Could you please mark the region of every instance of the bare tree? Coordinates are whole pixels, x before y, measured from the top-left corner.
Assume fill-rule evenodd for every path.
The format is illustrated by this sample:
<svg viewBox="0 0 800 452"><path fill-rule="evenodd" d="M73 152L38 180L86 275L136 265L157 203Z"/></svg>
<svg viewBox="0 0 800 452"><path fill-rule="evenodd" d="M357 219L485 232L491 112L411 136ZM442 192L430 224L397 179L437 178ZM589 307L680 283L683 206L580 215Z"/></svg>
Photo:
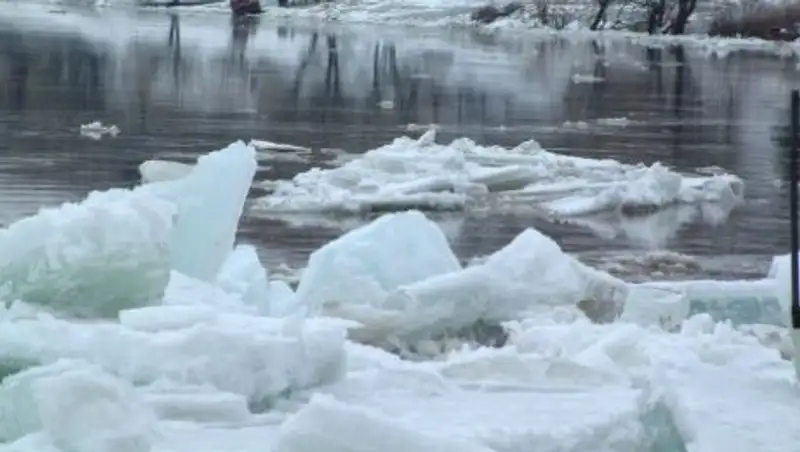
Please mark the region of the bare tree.
<svg viewBox="0 0 800 452"><path fill-rule="evenodd" d="M598 4L599 8L592 21L590 25L590 30L597 30L599 26L603 24L606 20L608 8L611 4L611 0L598 0Z"/></svg>

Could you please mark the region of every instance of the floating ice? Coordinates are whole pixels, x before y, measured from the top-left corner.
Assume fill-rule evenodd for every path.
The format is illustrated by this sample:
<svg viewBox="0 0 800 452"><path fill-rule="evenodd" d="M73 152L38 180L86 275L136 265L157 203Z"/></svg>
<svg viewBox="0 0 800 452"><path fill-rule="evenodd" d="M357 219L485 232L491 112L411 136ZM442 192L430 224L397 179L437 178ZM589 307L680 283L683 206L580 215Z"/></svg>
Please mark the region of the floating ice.
<svg viewBox="0 0 800 452"><path fill-rule="evenodd" d="M297 175L291 180L277 182L273 193L257 200L254 208L264 211L279 212L402 210L407 208L438 209L463 209L481 202L521 203L535 205L555 214L578 215L616 209L623 210L656 209L675 204L691 204L703 202L736 203L743 197L743 182L734 175L685 176L672 171L657 163L650 167L624 164L611 160L595 160L561 155L545 151L534 141L524 142L512 150L496 146L482 147L467 139L459 139L448 145L435 144L435 128L427 132L418 140L402 137L331 170L315 168Z"/></svg>
<svg viewBox="0 0 800 452"><path fill-rule="evenodd" d="M80 130L80 135L96 140L100 140L103 136L107 135L115 138L120 133L120 129L115 125L108 126L104 125L99 120L88 124L81 125Z"/></svg>
<svg viewBox="0 0 800 452"><path fill-rule="evenodd" d="M791 450L800 440L800 411L791 365L780 357L785 348L783 330L766 325L773 310L780 323L787 319L788 257L777 257L769 276L762 281L626 283L576 261L549 238L530 228L483 261L462 269L440 228L417 211L389 214L330 243L313 253L296 294L284 281L270 281L252 246L233 247L233 235L255 167L254 151L239 143L201 160L188 176L134 189L93 194L85 203L47 210L0 232L0 274L6 302L19 298L77 314L79 303L90 303L84 314L118 313L118 321L82 322L54 317L37 305L18 302L0 308L0 439L1 452L116 452L253 450L352 452L378 449L495 452L530 450L553 452L673 450ZM468 196L497 192L574 212L617 199L616 207L736 197L736 189L715 192L713 179L689 181L663 168L629 168L616 162L566 158L527 146L528 154L499 149L435 146L430 133L414 145L433 156L442 151L466 172L457 185ZM406 362L386 351L346 341L345 336L383 344L399 336L438 335L480 320L503 321L510 340L502 349L460 347L443 355L433 339L419 342L419 348L434 350L438 361ZM378 160L384 170L399 175L411 162L399 153L396 160ZM577 186L589 174L604 181L591 190ZM542 198L529 185L556 180ZM636 198L653 184L671 189ZM332 313L351 321L306 315ZM563 191L563 177L573 177L571 189ZM434 186L428 183L402 182L407 187ZM170 250L179 254L170 272Z"/></svg>
<svg viewBox="0 0 800 452"><path fill-rule="evenodd" d="M221 150L200 157L195 167L189 175L176 181L150 185L154 192L176 203L178 207L178 217L171 235L170 247L173 269L191 277L206 281L213 281L233 246L238 225L257 165L254 149L239 141Z"/></svg>
<svg viewBox="0 0 800 452"><path fill-rule="evenodd" d="M252 139L248 145L258 150L270 150L292 152L297 152L306 153L311 152L311 148L289 144L272 142L270 141Z"/></svg>
<svg viewBox="0 0 800 452"><path fill-rule="evenodd" d="M170 235L173 225L175 206L141 189L132 191L115 189L110 191L92 193L81 203L43 209L36 215L23 219L0 231L0 300L9 302L18 299L82 316L103 316L114 315L122 308L148 304L160 298L169 279L170 257Z"/></svg>
<svg viewBox="0 0 800 452"><path fill-rule="evenodd" d="M140 176L143 183L161 182L166 181L176 180L188 175L193 170L193 165L178 162L162 160L149 160L142 163L139 167Z"/></svg>
<svg viewBox="0 0 800 452"><path fill-rule="evenodd" d="M438 275L460 270L461 266L450 248L446 238L437 225L418 212L411 211L402 213L386 215L365 226L349 232L312 253L297 290L298 301L313 311L318 311L326 302L368 305L379 305L389 292L404 284L410 284Z"/></svg>

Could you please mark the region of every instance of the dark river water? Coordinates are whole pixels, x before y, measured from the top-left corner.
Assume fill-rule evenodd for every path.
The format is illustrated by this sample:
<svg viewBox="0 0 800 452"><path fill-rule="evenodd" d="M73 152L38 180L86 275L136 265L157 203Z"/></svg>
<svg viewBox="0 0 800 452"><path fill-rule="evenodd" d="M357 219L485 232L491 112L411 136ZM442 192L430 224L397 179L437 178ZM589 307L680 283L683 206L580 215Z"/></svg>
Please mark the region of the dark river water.
<svg viewBox="0 0 800 452"><path fill-rule="evenodd" d="M459 255L467 258L496 250L527 226L534 226L554 237L565 249L592 261L665 249L697 256L704 269L697 275L730 278L761 276L773 255L788 252L788 191L777 182L786 178L788 91L797 82L796 62L762 55L740 53L714 58L692 48L647 48L627 42L549 38L502 39L471 31L389 30L385 28L282 25L264 20L234 27L226 15L192 14L172 16L164 12L45 12L36 16L15 17L13 12L0 18L0 223L7 224L44 206L82 198L91 190L134 185L138 179L137 166L146 159L167 158L186 161L238 139L254 138L305 146L363 152L406 133L407 124L441 124L440 143L465 135L482 144L514 145L533 137L550 150L576 155L610 157L629 163L659 161L685 171L716 165L743 177L747 185L747 201L730 213L717 208L680 207L636 219L608 216L556 224L526 213L445 217L440 220ZM310 251L358 223L358 219L260 219L249 215L242 224L241 240L257 244L267 265L302 266ZM315 154L309 162L274 162L256 176L260 179L286 178L325 161ZM118 125L120 136L95 140L79 135L80 125L94 121ZM395 109L380 108L380 99L395 98ZM602 78L599 82L585 83L575 74ZM627 117L628 124L603 120Z"/></svg>

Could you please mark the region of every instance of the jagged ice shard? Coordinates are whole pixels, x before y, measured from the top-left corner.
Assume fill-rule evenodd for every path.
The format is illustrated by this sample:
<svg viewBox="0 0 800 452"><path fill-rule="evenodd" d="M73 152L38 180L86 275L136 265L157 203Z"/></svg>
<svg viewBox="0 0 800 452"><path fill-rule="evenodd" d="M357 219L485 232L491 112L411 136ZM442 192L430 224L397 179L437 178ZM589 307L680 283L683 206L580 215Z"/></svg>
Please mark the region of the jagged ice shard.
<svg viewBox="0 0 800 452"><path fill-rule="evenodd" d="M18 221L0 232L0 301L8 303L19 299L83 317L113 317L122 309L148 305L160 299L170 279L170 269L197 279L212 282L232 248L238 223L256 167L255 151L238 141L224 149L201 157L190 174L178 180L147 185L130 190L118 189L91 193L83 202L42 209L38 214Z"/></svg>
<svg viewBox="0 0 800 452"><path fill-rule="evenodd" d="M68 312L74 315L93 317L115 315L119 309L146 304L160 297L169 279L170 263L169 234L173 225L175 206L141 189L131 190L113 190L92 193L80 204L67 203L59 207L42 209L38 214L18 221L0 231L0 301L11 302L18 299Z"/></svg>
<svg viewBox="0 0 800 452"><path fill-rule="evenodd" d="M238 224L257 166L255 150L238 140L224 149L200 157L195 167L186 177L173 181L154 184L148 186L165 198L176 203L178 214L175 226L171 233L170 242L172 269L199 280L212 282L233 247Z"/></svg>

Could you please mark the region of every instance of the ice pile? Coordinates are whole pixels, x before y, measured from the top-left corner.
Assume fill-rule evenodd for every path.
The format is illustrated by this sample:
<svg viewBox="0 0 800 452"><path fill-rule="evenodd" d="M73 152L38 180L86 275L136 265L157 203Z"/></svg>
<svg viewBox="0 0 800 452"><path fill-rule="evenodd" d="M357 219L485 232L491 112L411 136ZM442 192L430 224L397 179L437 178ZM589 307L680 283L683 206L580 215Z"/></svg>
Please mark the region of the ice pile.
<svg viewBox="0 0 800 452"><path fill-rule="evenodd" d="M431 129L416 140L404 136L333 169L315 168L276 184L274 192L258 200L255 208L271 212L349 212L397 210L412 208L435 210L452 209L459 210L491 202L536 206L553 214L572 216L611 210L652 210L675 204L722 203L733 204L743 198L744 184L738 177L726 174L710 176L681 175L657 163L651 166L625 164L609 159L598 160L561 155L546 151L535 140L527 141L512 149L497 146L483 147L466 138L457 139L449 145L435 144L435 130Z"/></svg>
<svg viewBox="0 0 800 452"><path fill-rule="evenodd" d="M423 450L497 452L661 451L791 450L800 438L800 402L792 384L793 370L767 335L783 330L756 325L762 319L740 318L736 323L704 313L692 314L701 298L716 293L712 282L630 284L584 265L538 231L529 228L488 258L464 267L453 254L441 229L417 210L388 214L314 251L296 290L270 277L252 246L235 243L235 234L256 166L255 150L240 142L200 158L186 175L127 189L92 194L83 203L45 210L0 232L0 420L0 452L133 452L306 451ZM385 350L400 343L435 349L438 339L481 322L502 323L509 340L500 349L464 346L433 361L409 362ZM776 299L785 318L786 259L780 256L764 281L740 282L730 292ZM730 293L722 293L715 306L724 306Z"/></svg>
<svg viewBox="0 0 800 452"><path fill-rule="evenodd" d="M258 314L283 313L295 304L293 290L283 282L271 281L251 246L234 244L238 223L256 167L255 150L240 142L200 158L186 177L136 188L91 194L84 202L43 210L0 231L0 302L0 370L4 379L0 389L0 441L27 441L40 430L59 451L149 451L155 419L169 419L225 422L252 418L251 411L263 410L278 395L338 379L344 369L346 322L299 317L277 318ZM75 321L77 315L90 321Z"/></svg>

